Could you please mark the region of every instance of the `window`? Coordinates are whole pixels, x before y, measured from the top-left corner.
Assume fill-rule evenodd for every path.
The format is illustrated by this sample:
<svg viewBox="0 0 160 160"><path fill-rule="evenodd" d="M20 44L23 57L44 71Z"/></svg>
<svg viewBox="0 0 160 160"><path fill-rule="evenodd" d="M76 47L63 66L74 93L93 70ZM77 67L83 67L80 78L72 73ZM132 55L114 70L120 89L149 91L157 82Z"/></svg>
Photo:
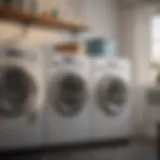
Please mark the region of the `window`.
<svg viewBox="0 0 160 160"><path fill-rule="evenodd" d="M158 74L160 74L160 15L158 16L154 16L152 20L152 28L151 43L152 47L151 45L152 49L151 47L151 58L150 56L151 62L151 71L152 79L155 81L157 77Z"/></svg>

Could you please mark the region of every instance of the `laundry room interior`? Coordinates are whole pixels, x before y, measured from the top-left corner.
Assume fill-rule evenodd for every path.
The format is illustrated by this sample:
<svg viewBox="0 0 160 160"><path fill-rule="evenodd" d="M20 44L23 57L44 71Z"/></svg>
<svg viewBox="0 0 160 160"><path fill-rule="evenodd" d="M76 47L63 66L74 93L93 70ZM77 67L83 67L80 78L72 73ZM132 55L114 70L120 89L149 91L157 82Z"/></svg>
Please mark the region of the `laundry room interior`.
<svg viewBox="0 0 160 160"><path fill-rule="evenodd" d="M160 41L160 0L0 0L0 155L13 159L19 157L29 159L36 158L46 160L52 159L59 160L83 160L87 159L102 160L160 160L160 154Z"/></svg>

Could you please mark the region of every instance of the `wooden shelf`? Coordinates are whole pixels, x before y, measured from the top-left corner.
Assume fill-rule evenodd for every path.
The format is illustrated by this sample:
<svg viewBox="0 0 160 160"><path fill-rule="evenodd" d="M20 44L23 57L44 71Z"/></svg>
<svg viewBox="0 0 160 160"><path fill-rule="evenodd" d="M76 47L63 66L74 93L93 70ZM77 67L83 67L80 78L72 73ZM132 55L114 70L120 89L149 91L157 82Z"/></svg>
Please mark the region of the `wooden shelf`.
<svg viewBox="0 0 160 160"><path fill-rule="evenodd" d="M30 13L26 13L9 6L0 6L0 18L3 19L11 20L16 21L22 23L33 24L41 26L50 28L63 29L73 31L79 32L81 31L85 31L90 28L87 25L83 24L78 24L74 22L64 21L56 19L47 20L37 15L32 14Z"/></svg>

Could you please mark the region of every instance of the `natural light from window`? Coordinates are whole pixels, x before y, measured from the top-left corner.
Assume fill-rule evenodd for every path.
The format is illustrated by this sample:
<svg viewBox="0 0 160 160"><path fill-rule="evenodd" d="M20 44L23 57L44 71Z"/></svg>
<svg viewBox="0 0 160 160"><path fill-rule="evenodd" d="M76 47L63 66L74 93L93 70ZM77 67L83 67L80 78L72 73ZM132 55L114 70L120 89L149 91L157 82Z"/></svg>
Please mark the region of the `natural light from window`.
<svg viewBox="0 0 160 160"><path fill-rule="evenodd" d="M151 73L153 80L155 80L157 76L157 73L159 76L160 70L160 14L159 16L155 16L152 20L152 35L151 39L152 37L151 41L152 45L151 54Z"/></svg>
<svg viewBox="0 0 160 160"><path fill-rule="evenodd" d="M152 47L153 45L152 50L152 60L160 62L160 16L157 16L153 18L152 25Z"/></svg>

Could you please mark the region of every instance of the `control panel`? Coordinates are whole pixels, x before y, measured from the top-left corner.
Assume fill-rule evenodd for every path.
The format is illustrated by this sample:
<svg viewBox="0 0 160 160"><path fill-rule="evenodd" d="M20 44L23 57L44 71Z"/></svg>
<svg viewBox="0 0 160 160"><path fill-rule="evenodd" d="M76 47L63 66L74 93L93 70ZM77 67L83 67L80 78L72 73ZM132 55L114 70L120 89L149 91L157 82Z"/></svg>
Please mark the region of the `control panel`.
<svg viewBox="0 0 160 160"><path fill-rule="evenodd" d="M23 56L22 51L21 51L17 49L10 48L6 50L5 55L7 57L22 57Z"/></svg>

